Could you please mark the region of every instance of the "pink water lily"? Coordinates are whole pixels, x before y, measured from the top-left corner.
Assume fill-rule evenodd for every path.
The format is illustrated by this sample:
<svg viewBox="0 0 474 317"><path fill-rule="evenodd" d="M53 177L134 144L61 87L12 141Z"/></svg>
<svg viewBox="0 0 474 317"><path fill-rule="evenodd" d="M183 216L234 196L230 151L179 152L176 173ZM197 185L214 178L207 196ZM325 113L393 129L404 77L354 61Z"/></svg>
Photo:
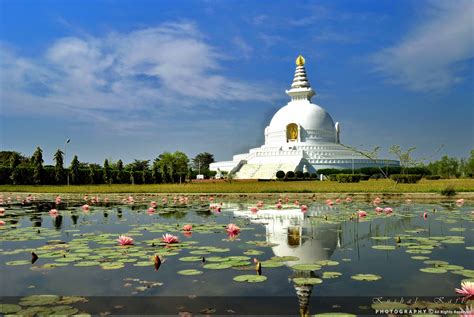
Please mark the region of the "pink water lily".
<svg viewBox="0 0 474 317"><path fill-rule="evenodd" d="M379 197L377 197L373 200L373 204L376 205L380 204L382 201Z"/></svg>
<svg viewBox="0 0 474 317"><path fill-rule="evenodd" d="M155 208L157 208L157 202L155 201L151 201L150 203L150 207Z"/></svg>
<svg viewBox="0 0 474 317"><path fill-rule="evenodd" d="M282 205L281 202L279 202L276 204L276 208L278 209L282 209Z"/></svg>
<svg viewBox="0 0 474 317"><path fill-rule="evenodd" d="M258 201L257 206L258 208L262 208L264 205L263 201Z"/></svg>
<svg viewBox="0 0 474 317"><path fill-rule="evenodd" d="M192 225L188 224L187 224L183 226L183 230L185 231L189 231L188 232L192 230Z"/></svg>
<svg viewBox="0 0 474 317"><path fill-rule="evenodd" d="M423 213L423 218L426 219L428 218L428 213L426 212Z"/></svg>
<svg viewBox="0 0 474 317"><path fill-rule="evenodd" d="M376 207L375 209L376 213L380 213L384 211L384 209L380 207Z"/></svg>
<svg viewBox="0 0 474 317"><path fill-rule="evenodd" d="M230 223L232 224L228 224L226 228L227 233L230 234L236 235L239 234L241 229L237 225Z"/></svg>
<svg viewBox="0 0 474 317"><path fill-rule="evenodd" d="M461 284L461 289L456 288L455 291L459 294L465 296L465 300L466 299L474 298L474 282L470 281L463 281Z"/></svg>
<svg viewBox="0 0 474 317"><path fill-rule="evenodd" d="M57 217L59 213L58 212L56 209L52 209L49 211L49 215L52 217Z"/></svg>
<svg viewBox="0 0 474 317"><path fill-rule="evenodd" d="M462 207L463 206L465 201L463 200L465 199L458 199L457 201L456 199L456 204L458 207Z"/></svg>
<svg viewBox="0 0 474 317"><path fill-rule="evenodd" d="M358 216L359 218L363 218L367 216L367 212L362 210L358 210Z"/></svg>
<svg viewBox="0 0 474 317"><path fill-rule="evenodd" d="M257 213L258 212L258 208L254 206L252 207L250 207L250 211L253 213Z"/></svg>
<svg viewBox="0 0 474 317"><path fill-rule="evenodd" d="M88 204L85 204L81 207L83 211L89 211L90 207Z"/></svg>
<svg viewBox="0 0 474 317"><path fill-rule="evenodd" d="M0 216L3 216L5 212L5 209L4 208L0 208Z"/></svg>
<svg viewBox="0 0 474 317"><path fill-rule="evenodd" d="M332 206L334 205L334 202L332 200L328 199L327 199L325 203L327 204L325 205Z"/></svg>
<svg viewBox="0 0 474 317"><path fill-rule="evenodd" d="M349 203L352 202L352 198L350 197L346 197L345 201L347 202L345 203Z"/></svg>
<svg viewBox="0 0 474 317"><path fill-rule="evenodd" d="M0 220L0 225L2 225L2 226L6 224L6 222L2 220Z"/></svg>
<svg viewBox="0 0 474 317"><path fill-rule="evenodd" d="M148 215L149 214L153 214L155 212L155 208L151 207L150 206L147 210Z"/></svg>
<svg viewBox="0 0 474 317"><path fill-rule="evenodd" d="M308 206L306 205L301 205L300 208L303 213L307 212L308 210Z"/></svg>
<svg viewBox="0 0 474 317"><path fill-rule="evenodd" d="M120 235L117 240L119 243L119 244L123 246L128 245L133 245L134 243L134 242L133 238L124 235Z"/></svg>
<svg viewBox="0 0 474 317"><path fill-rule="evenodd" d="M172 235L168 233L167 233L162 236L162 241L169 244L176 243L180 242L179 241L177 236Z"/></svg>
<svg viewBox="0 0 474 317"><path fill-rule="evenodd" d="M62 201L60 196L57 196L55 199L55 204L57 205L61 203L61 201Z"/></svg>
<svg viewBox="0 0 474 317"><path fill-rule="evenodd" d="M472 306L466 306L465 309L461 308L460 307L460 312L459 317L473 317L474 315L474 307Z"/></svg>
<svg viewBox="0 0 474 317"><path fill-rule="evenodd" d="M393 211L393 209L389 207L385 207L387 208L384 208L384 212L387 214L391 214Z"/></svg>
<svg viewBox="0 0 474 317"><path fill-rule="evenodd" d="M337 203L335 204L340 204L341 203L341 199L337 198L335 202Z"/></svg>
<svg viewBox="0 0 474 317"><path fill-rule="evenodd" d="M299 200L295 200L294 204L295 206L299 206L300 204Z"/></svg>

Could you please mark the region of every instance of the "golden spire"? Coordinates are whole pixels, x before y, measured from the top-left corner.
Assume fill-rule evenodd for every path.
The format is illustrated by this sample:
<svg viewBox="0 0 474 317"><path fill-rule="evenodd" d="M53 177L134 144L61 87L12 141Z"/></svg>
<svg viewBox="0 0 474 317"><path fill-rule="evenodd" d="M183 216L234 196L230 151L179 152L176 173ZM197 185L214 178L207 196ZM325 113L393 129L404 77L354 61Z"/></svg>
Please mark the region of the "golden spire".
<svg viewBox="0 0 474 317"><path fill-rule="evenodd" d="M296 65L299 66L303 66L305 64L305 60L304 58L301 54L297 57L296 61Z"/></svg>

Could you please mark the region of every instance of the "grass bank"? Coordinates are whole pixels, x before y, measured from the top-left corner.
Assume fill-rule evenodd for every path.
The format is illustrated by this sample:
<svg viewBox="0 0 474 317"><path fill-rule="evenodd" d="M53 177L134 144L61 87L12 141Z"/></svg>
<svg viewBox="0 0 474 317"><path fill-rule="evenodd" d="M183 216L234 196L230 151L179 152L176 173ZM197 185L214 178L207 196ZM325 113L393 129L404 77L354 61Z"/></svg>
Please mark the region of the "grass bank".
<svg viewBox="0 0 474 317"><path fill-rule="evenodd" d="M136 185L123 184L103 185L82 185L60 186L39 185L35 186L31 185L0 185L0 192L56 193L439 193L448 186L452 186L456 192L474 192L474 179L449 179L445 180L423 180L416 184L397 184L389 180L372 180L349 184L326 181L322 182L316 181L282 182L278 181L264 182L250 181L216 182L176 184L158 184Z"/></svg>

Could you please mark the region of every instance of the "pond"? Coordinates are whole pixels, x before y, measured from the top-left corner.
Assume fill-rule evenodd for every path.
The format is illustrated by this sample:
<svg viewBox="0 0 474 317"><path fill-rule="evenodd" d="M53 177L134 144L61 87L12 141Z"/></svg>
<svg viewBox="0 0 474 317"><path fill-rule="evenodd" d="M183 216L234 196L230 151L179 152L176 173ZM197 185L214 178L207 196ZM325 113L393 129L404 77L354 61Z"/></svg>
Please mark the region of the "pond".
<svg viewBox="0 0 474 317"><path fill-rule="evenodd" d="M113 202L86 197L82 200L47 200L31 197L21 202L3 199L0 230L1 313L26 315L71 314L152 314L284 315L303 315L334 312L373 314L375 309L414 309L431 308L453 310L465 309L467 301L454 292L465 281L474 281L474 217L472 204L450 201L436 204L389 201L357 202L345 197L336 201L295 200L282 194L280 201L272 200L259 201L246 198L239 201L226 201L217 197L202 196L155 198L136 200L132 197ZM132 238L129 245L119 245L120 234ZM164 242L162 237L167 234L175 236L177 241Z"/></svg>

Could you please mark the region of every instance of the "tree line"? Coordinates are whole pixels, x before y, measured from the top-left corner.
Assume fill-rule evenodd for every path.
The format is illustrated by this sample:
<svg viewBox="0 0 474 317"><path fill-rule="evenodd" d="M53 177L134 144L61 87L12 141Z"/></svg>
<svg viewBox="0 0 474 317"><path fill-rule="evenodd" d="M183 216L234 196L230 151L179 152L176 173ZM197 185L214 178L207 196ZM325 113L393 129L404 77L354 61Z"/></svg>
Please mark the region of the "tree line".
<svg viewBox="0 0 474 317"><path fill-rule="evenodd" d="M216 173L209 170L209 165L215 161L213 155L207 152L200 153L190 160L186 154L179 151L162 153L152 161L148 160L136 160L125 165L122 160L113 161L105 159L103 165L92 163L80 162L78 156L74 156L69 166L64 168L64 152L59 149L53 155L54 165L44 165L43 150L38 146L31 157L27 157L16 151L0 151L0 184L28 185L33 184L63 185L68 183L77 185L84 184L142 184L165 183L181 183L195 178L199 172L206 178L212 177Z"/></svg>

